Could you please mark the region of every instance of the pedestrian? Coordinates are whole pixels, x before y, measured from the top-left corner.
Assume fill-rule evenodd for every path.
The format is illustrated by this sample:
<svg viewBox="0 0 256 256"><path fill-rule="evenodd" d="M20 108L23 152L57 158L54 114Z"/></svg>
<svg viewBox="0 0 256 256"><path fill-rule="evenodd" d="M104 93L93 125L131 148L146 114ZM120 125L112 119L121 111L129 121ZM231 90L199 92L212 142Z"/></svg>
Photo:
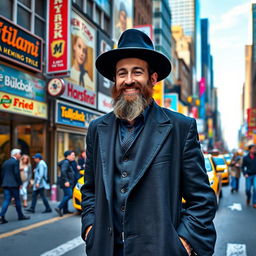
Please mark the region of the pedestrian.
<svg viewBox="0 0 256 256"><path fill-rule="evenodd" d="M256 162L255 149L255 145L249 145L248 150L249 150L248 154L243 157L242 168L243 173L245 178L246 184L246 197L247 195L246 204L249 205L250 205L251 199L251 190L253 187L252 203L254 208L256 208Z"/></svg>
<svg viewBox="0 0 256 256"><path fill-rule="evenodd" d="M239 188L239 182L241 171L242 157L239 155L241 154L239 149L235 151L231 160L230 166L231 184L231 193L235 192L234 191L238 192Z"/></svg>
<svg viewBox="0 0 256 256"><path fill-rule="evenodd" d="M23 201L23 205L25 209L27 206L27 188L30 182L31 177L32 175L32 171L31 167L30 160L29 156L24 154L21 158L20 161L20 174L22 182L22 186L20 189L20 196L21 194Z"/></svg>
<svg viewBox="0 0 256 256"><path fill-rule="evenodd" d="M41 213L48 213L52 212L51 208L47 199L45 195L45 188L46 190L50 189L50 186L47 181L48 173L48 168L46 163L43 159L42 155L40 153L36 153L32 158L33 158L36 164L36 168L34 170L34 180L32 196L32 202L30 208L25 211L27 211L35 214L35 210L38 196L39 194L41 198L45 207L45 210Z"/></svg>
<svg viewBox="0 0 256 256"><path fill-rule="evenodd" d="M74 151L68 150L64 152L64 155L65 159L59 163L61 172L60 181L60 186L63 190L64 194L62 201L60 203L56 209L55 207L56 212L58 213L60 217L67 213L73 213L68 210L68 203L69 201L72 197L73 188L75 184L75 175L71 162L75 160L75 155Z"/></svg>
<svg viewBox="0 0 256 256"><path fill-rule="evenodd" d="M154 50L153 43L146 34L136 29L129 29L122 34L119 40L117 49L108 51L100 55L96 61L96 68L101 74L110 80L114 81L112 92L113 102L113 111L91 122L88 130L87 139L86 163L84 177L85 182L81 189L82 195L82 237L86 242L86 252L88 256L119 256L123 255L136 256L140 255L155 256L167 256L198 255L209 256L213 254L216 235L213 220L216 209L216 198L213 191L210 187L204 164L204 159L200 147L196 125L196 121L179 113L158 106L152 97L154 85L168 76L171 70L171 63L166 56ZM182 208L182 196L186 201L186 209Z"/></svg>
<svg viewBox="0 0 256 256"><path fill-rule="evenodd" d="M31 218L29 216L25 216L22 212L21 206L20 195L19 190L22 184L21 177L20 179L19 161L21 157L21 150L19 149L13 149L11 152L11 158L5 161L2 166L2 182L1 186L3 187L4 193L4 200L0 214L0 224L4 224L9 222L5 219L5 215L8 209L8 207L11 201L12 197L15 199L15 204L16 210L18 214L18 220L26 220Z"/></svg>
<svg viewBox="0 0 256 256"><path fill-rule="evenodd" d="M86 149L82 150L80 155L78 159L78 165L79 165L81 170L84 170L85 166L86 154L86 150L84 150Z"/></svg>

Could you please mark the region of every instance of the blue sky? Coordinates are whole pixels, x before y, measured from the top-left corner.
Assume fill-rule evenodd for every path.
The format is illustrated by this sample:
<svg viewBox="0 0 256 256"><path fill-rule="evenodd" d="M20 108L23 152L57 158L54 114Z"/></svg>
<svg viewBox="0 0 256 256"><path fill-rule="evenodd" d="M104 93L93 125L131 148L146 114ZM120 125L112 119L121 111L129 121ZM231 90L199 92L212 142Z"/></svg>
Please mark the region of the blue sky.
<svg viewBox="0 0 256 256"><path fill-rule="evenodd" d="M230 149L236 148L238 144L237 136L241 121L241 100L242 88L245 78L245 45L250 42L249 35L249 28L250 6L251 0L200 0L201 14L201 18L208 18L209 20L210 28L209 35L214 64L214 84L218 89L219 101L219 109L221 116L222 125L224 136Z"/></svg>

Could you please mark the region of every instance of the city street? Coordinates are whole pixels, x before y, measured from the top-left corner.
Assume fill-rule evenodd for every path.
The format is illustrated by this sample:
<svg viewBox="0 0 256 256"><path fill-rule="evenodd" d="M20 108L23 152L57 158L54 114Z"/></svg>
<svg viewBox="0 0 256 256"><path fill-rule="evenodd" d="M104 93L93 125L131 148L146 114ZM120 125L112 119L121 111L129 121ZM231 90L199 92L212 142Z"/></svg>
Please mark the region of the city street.
<svg viewBox="0 0 256 256"><path fill-rule="evenodd" d="M80 216L75 214L66 215L60 219L55 212L47 214L40 214L44 210L43 206L39 200L36 214L30 214L31 219L27 221L16 221L16 215L15 208L11 205L6 217L10 223L0 226L0 245L1 251L7 256L16 256L18 251L20 256L56 256L60 255L73 256L85 255L84 248L84 244L80 236ZM214 256L255 256L256 221L255 223L256 210L251 207L247 207L245 203L244 186L244 177L240 181L241 188L238 193L231 194L229 186L223 186L223 197L220 202L215 221L218 236ZM52 203L53 208L57 203Z"/></svg>

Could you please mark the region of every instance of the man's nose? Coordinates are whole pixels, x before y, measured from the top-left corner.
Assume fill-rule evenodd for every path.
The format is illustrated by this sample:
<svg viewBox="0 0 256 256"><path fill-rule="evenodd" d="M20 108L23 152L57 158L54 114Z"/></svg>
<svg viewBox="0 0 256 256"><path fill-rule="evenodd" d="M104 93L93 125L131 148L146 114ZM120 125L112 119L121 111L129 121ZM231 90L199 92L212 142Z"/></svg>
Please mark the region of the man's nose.
<svg viewBox="0 0 256 256"><path fill-rule="evenodd" d="M134 83L135 82L131 73L128 73L125 80L125 84L128 86L132 86Z"/></svg>

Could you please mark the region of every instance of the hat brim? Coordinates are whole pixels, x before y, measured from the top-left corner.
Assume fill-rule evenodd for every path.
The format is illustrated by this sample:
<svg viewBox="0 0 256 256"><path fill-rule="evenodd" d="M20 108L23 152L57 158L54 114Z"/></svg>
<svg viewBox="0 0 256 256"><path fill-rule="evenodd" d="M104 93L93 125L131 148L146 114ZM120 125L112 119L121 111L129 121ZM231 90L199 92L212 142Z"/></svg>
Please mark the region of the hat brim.
<svg viewBox="0 0 256 256"><path fill-rule="evenodd" d="M153 71L158 73L158 80L156 81L161 81L169 75L171 71L171 63L169 59L164 55L157 51L143 48L122 48L118 49L114 49L106 52L100 55L96 60L96 67L99 72L105 77L112 81L114 81L116 65L119 60L126 58L138 58L146 61L153 70Z"/></svg>

